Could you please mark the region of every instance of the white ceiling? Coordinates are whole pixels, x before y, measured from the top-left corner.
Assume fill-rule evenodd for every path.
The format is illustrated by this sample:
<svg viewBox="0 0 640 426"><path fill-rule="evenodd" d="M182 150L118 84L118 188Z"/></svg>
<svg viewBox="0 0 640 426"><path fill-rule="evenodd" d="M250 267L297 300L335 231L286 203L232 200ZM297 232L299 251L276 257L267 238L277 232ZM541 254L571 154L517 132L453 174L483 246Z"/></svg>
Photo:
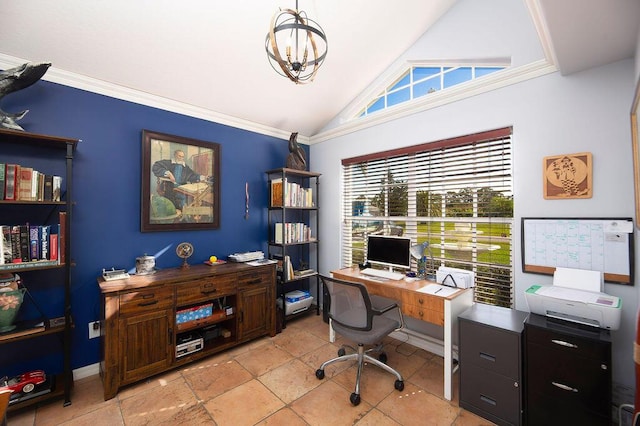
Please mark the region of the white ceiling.
<svg viewBox="0 0 640 426"><path fill-rule="evenodd" d="M383 0L301 0L298 6L323 26L328 38L329 53L314 82L306 85L296 85L275 72L267 61L264 42L272 15L280 7L295 8L294 0L234 0L225 2L208 0L106 0L22 0L1 2L0 11L0 56L15 59L15 63L47 61L53 64L52 70L58 70L152 96L163 98L217 114L288 132L298 131L302 136L311 136L317 133L440 18L457 0L405 0L398 2ZM552 47L551 57L564 75L633 56L638 38L640 0L524 0L532 11L542 11L542 18L538 24L543 44Z"/></svg>

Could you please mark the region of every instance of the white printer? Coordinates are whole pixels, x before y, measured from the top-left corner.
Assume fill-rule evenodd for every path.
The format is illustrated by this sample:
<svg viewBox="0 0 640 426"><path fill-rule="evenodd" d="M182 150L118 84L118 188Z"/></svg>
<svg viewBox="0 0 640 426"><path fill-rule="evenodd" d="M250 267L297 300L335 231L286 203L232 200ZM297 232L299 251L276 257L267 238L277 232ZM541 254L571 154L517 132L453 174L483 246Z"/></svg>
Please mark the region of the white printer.
<svg viewBox="0 0 640 426"><path fill-rule="evenodd" d="M554 277L553 285L533 285L525 291L526 300L531 312L542 315L610 330L617 330L620 325L622 303L620 298L602 292L602 273L595 271L590 271L565 268L557 268Z"/></svg>

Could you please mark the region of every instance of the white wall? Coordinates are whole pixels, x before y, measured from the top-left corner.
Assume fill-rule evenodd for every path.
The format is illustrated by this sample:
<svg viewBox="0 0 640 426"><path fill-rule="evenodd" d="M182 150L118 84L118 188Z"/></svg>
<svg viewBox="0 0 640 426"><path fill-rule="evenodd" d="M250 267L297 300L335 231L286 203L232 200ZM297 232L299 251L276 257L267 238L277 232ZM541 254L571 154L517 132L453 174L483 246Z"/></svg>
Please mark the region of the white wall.
<svg viewBox="0 0 640 426"><path fill-rule="evenodd" d="M531 284L551 284L551 277L521 272L520 219L524 216L568 217L634 217L633 175L629 113L636 81L634 60L627 60L565 77L557 72L477 96L311 145L311 170L321 173L320 257L321 273L340 267L341 209L341 159L383 150L433 141L513 125L515 221L514 234L515 297L517 309L528 310L523 293ZM542 160L544 156L591 151L593 158L593 198L584 200L544 200L542 190ZM613 377L615 382L634 388L633 342L635 337L635 320L640 286L637 278L635 287L610 284L604 290L623 299L623 318L620 330L613 332L614 352Z"/></svg>

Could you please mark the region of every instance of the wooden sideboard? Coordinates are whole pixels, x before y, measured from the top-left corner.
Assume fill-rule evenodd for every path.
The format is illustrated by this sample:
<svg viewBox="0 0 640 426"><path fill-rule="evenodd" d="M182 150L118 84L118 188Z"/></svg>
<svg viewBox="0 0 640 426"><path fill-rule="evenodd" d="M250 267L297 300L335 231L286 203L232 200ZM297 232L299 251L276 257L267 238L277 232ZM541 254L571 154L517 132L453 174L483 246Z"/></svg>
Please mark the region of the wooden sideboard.
<svg viewBox="0 0 640 426"><path fill-rule="evenodd" d="M275 268L273 264L253 267L245 264L228 263L219 265L194 265L190 267L161 270L149 275L139 275L116 281L105 281L101 276L98 280L102 302L102 320L101 335L103 350L103 359L100 365L105 400L113 398L120 387L216 353L252 339L266 335L275 336ZM190 337L194 343L202 337L202 349L178 356L175 349Z"/></svg>

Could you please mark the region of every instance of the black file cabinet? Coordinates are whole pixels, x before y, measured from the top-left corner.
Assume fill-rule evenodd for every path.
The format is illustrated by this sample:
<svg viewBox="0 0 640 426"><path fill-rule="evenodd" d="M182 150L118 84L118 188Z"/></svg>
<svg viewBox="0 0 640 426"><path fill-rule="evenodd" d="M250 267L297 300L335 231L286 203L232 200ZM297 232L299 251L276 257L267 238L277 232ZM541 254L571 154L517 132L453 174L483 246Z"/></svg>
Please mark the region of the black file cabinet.
<svg viewBox="0 0 640 426"><path fill-rule="evenodd" d="M611 425L611 396L612 392L611 371L611 338L610 331L537 315L532 313L525 323L525 353L526 373L525 412L528 426L545 425Z"/></svg>
<svg viewBox="0 0 640 426"><path fill-rule="evenodd" d="M520 425L522 421L522 338L524 323L528 313L506 308L476 303L458 317L459 321L460 390L460 406L499 425Z"/></svg>

